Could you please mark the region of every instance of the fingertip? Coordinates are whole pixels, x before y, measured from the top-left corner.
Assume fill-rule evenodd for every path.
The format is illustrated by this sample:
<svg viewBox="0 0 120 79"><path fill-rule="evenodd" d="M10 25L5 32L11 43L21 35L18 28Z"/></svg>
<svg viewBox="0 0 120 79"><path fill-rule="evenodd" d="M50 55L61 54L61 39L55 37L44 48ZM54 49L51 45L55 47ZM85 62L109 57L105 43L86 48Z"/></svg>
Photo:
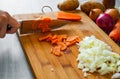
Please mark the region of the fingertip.
<svg viewBox="0 0 120 79"><path fill-rule="evenodd" d="M4 38L6 34L2 33L0 33L0 38Z"/></svg>
<svg viewBox="0 0 120 79"><path fill-rule="evenodd" d="M9 23L11 26L19 28L20 26L20 24L15 18L11 17L10 16Z"/></svg>

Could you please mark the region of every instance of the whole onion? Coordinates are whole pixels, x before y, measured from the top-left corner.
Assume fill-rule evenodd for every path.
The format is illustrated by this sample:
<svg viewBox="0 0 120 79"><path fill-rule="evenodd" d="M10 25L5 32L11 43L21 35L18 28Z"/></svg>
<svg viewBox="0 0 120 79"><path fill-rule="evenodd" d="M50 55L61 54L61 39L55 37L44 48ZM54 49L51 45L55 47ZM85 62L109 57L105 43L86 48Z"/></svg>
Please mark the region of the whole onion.
<svg viewBox="0 0 120 79"><path fill-rule="evenodd" d="M115 21L117 21L119 17L119 13L118 9L112 8L111 9L107 9L105 12L105 13L110 15L113 19Z"/></svg>
<svg viewBox="0 0 120 79"><path fill-rule="evenodd" d="M94 9L92 9L89 14L89 17L94 21L96 21L97 17L102 13L104 12L100 9L98 8Z"/></svg>
<svg viewBox="0 0 120 79"><path fill-rule="evenodd" d="M96 20L96 24L105 32L108 34L110 33L110 32L113 28L115 23L113 19L109 14L103 13L101 14L100 14Z"/></svg>

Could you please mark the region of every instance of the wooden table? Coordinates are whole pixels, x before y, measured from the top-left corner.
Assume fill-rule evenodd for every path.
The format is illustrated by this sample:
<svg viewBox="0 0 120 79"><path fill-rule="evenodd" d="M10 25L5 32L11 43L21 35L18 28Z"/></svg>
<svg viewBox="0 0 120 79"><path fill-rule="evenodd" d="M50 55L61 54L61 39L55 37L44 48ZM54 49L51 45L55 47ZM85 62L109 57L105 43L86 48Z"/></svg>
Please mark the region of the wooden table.
<svg viewBox="0 0 120 79"><path fill-rule="evenodd" d="M2 39L0 39L0 79L34 79L33 72L32 74L31 69L27 61L21 46L17 36L16 34L11 34L13 35L6 35L6 37ZM17 14L35 13L40 13L42 7L48 5L46 6L51 6L53 9L53 11L57 11L58 10L56 6L59 1L60 0L1 0L0 3L0 9L7 11L12 15ZM84 0L79 0L80 2ZM115 0L118 1L119 3L119 0Z"/></svg>

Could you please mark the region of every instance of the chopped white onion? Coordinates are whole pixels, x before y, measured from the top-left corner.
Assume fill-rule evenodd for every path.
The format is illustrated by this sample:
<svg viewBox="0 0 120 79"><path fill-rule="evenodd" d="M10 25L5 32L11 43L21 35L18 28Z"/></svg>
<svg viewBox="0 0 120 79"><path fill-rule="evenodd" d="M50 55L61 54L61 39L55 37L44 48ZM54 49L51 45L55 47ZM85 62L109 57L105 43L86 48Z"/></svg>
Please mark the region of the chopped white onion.
<svg viewBox="0 0 120 79"><path fill-rule="evenodd" d="M114 75L113 73L112 79L120 78L120 73L115 73Z"/></svg>
<svg viewBox="0 0 120 79"><path fill-rule="evenodd" d="M94 72L98 72L102 75L104 75L108 73L113 72L115 73L120 72L120 55L112 51L112 49L109 45L102 41L98 39L94 36L90 36L89 38L88 36L86 37L80 42L78 44L80 54L78 56L77 61L79 61L78 66L78 68L82 69L83 72L85 76L87 76L86 73L89 72L93 73Z"/></svg>

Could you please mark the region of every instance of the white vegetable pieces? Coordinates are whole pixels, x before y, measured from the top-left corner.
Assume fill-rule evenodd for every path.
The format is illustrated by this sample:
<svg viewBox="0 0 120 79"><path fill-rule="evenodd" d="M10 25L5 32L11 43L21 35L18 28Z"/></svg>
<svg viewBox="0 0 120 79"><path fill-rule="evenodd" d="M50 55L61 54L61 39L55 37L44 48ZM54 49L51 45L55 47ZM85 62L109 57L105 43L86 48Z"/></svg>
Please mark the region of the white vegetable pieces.
<svg viewBox="0 0 120 79"><path fill-rule="evenodd" d="M104 42L96 38L94 37L96 36L91 36L89 37L85 37L79 44L78 42L79 50L80 54L78 56L77 61L79 61L78 66L78 68L82 69L83 73L84 71L84 76L87 76L88 75L87 72L91 72L91 73L95 72L99 72L102 75L112 72L115 73L120 72L120 55L112 51L112 48Z"/></svg>

